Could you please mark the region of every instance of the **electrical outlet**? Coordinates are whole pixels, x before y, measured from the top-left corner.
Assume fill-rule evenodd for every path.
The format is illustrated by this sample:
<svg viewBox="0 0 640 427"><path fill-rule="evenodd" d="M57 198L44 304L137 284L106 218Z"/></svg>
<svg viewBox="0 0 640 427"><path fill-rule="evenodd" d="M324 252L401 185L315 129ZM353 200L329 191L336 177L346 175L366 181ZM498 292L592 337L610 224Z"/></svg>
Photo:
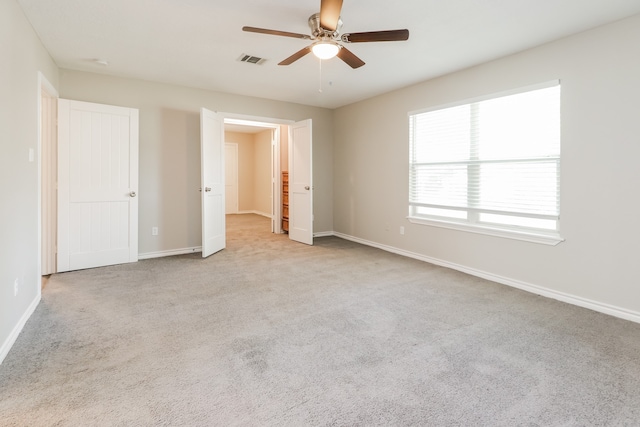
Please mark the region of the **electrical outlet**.
<svg viewBox="0 0 640 427"><path fill-rule="evenodd" d="M158 234L158 227L152 227L152 234L153 236L157 236Z"/></svg>
<svg viewBox="0 0 640 427"><path fill-rule="evenodd" d="M405 234L405 230L404 226L400 226L400 234L403 235Z"/></svg>
<svg viewBox="0 0 640 427"><path fill-rule="evenodd" d="M19 291L19 280L17 277L14 282L14 296L17 296Z"/></svg>

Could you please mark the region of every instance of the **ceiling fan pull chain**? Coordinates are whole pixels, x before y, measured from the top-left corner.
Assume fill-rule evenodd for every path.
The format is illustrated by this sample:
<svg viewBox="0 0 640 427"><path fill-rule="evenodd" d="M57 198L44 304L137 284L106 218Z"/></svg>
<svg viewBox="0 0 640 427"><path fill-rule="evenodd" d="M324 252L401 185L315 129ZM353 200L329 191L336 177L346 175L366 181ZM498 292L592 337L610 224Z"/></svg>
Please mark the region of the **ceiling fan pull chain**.
<svg viewBox="0 0 640 427"><path fill-rule="evenodd" d="M318 57L319 67L319 93L322 93L322 59L319 59Z"/></svg>

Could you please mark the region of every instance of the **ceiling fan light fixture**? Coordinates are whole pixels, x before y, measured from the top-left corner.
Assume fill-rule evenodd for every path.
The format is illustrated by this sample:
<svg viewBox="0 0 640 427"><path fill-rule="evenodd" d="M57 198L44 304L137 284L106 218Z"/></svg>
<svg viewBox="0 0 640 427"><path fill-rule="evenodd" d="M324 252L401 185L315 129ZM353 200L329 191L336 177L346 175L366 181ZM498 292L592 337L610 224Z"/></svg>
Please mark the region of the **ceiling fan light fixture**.
<svg viewBox="0 0 640 427"><path fill-rule="evenodd" d="M320 12L309 16L308 23L311 35L254 27L244 26L242 30L248 32L311 40L311 44L299 50L277 64L281 66L287 66L299 60L312 52L319 60L330 59L336 56L353 69L361 68L365 63L342 44L375 42L402 41L409 40L409 29L373 31L353 33L341 33L342 24L341 13L343 0L320 0Z"/></svg>
<svg viewBox="0 0 640 427"><path fill-rule="evenodd" d="M339 53L340 47L337 43L333 42L320 42L312 45L312 51L314 55L320 59L330 59L334 57Z"/></svg>

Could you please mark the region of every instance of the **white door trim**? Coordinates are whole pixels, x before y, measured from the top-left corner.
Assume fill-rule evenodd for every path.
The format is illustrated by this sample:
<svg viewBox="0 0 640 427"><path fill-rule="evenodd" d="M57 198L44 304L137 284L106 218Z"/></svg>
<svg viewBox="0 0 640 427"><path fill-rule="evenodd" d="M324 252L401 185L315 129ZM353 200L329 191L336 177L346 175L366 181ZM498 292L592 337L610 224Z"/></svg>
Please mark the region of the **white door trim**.
<svg viewBox="0 0 640 427"><path fill-rule="evenodd" d="M57 180L57 99L59 95L57 91L42 72L38 72L38 98L37 102L38 118L37 124L38 140L37 152L38 156L38 245L37 276L39 281L37 285L40 293L41 287L40 278L43 274L43 263L48 270L45 274L57 272L56 260L57 230L57 194L56 190ZM43 103L42 92L46 92L53 100L54 108L47 108ZM43 125L44 114L48 114L49 124L49 129L45 129Z"/></svg>
<svg viewBox="0 0 640 427"><path fill-rule="evenodd" d="M233 113L229 113L221 112L220 114L222 115L226 124L239 124L268 127L272 127L275 128L280 125L291 125L295 123L295 120L282 119L265 117Z"/></svg>
<svg viewBox="0 0 640 427"><path fill-rule="evenodd" d="M271 229L272 233L279 234L283 232L282 227L282 190L281 175L280 148L280 137L281 139L280 125L272 134L271 151L271 189L272 193L271 222Z"/></svg>

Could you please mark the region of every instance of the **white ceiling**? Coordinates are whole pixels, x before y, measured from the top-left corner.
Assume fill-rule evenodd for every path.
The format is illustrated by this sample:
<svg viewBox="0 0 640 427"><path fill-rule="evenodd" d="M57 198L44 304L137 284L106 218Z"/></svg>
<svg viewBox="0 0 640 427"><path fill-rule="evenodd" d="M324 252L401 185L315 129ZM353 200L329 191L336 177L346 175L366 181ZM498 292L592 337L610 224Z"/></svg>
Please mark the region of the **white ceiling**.
<svg viewBox="0 0 640 427"><path fill-rule="evenodd" d="M310 43L306 40L243 32L242 26L250 26L308 34L307 18L319 10L319 0L17 0L53 58L59 67L174 84L324 107L334 108L539 45L562 37L640 13L640 1L634 0L345 0L342 11L343 33L408 28L411 38L405 42L362 43L347 46L367 64L355 71L337 58L323 62L321 78L319 61L309 54L288 67L276 64ZM261 66L237 61L242 53L267 58ZM96 63L95 59L109 61L107 66Z"/></svg>

